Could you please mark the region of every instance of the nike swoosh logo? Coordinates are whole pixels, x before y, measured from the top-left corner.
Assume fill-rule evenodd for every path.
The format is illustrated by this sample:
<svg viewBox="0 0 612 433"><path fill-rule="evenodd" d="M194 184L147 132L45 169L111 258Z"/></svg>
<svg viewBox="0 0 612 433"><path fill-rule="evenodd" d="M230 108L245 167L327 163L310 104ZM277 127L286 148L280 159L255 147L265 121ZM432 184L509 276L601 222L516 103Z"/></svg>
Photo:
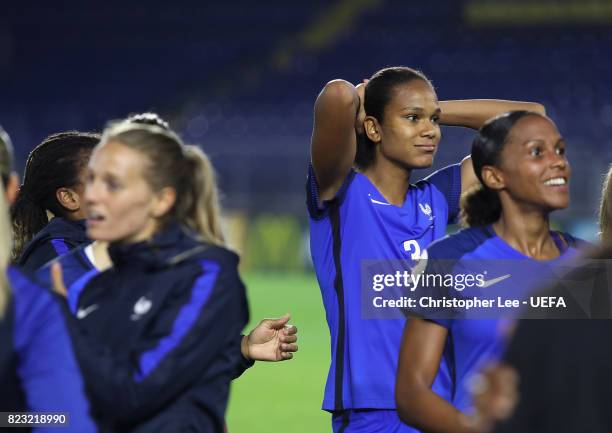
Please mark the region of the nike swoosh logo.
<svg viewBox="0 0 612 433"><path fill-rule="evenodd" d="M391 206L391 204L389 203L382 202L372 198L370 198L371 202L377 204L389 206Z"/></svg>
<svg viewBox="0 0 612 433"><path fill-rule="evenodd" d="M77 319L82 319L89 315L90 313L94 311L98 308L98 304L94 304L84 309L78 309L76 315Z"/></svg>
<svg viewBox="0 0 612 433"><path fill-rule="evenodd" d="M512 276L510 275L512 274L507 274L502 276L485 281L481 287L483 288L488 287L495 284L500 282Z"/></svg>

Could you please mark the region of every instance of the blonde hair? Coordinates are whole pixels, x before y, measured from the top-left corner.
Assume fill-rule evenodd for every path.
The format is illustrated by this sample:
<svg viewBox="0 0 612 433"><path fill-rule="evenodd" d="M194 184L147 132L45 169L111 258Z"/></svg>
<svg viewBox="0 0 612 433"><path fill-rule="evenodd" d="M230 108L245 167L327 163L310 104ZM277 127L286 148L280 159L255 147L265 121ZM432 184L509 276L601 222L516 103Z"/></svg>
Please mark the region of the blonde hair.
<svg viewBox="0 0 612 433"><path fill-rule="evenodd" d="M166 218L177 220L197 233L202 241L223 246L225 242L221 227L219 196L214 169L206 154L198 146L185 145L176 133L154 125L138 124L122 122L110 126L104 131L100 146L112 140L140 152L148 158L149 163L144 175L145 179L155 192L169 186L176 191L176 202Z"/></svg>
<svg viewBox="0 0 612 433"><path fill-rule="evenodd" d="M606 175L605 174L601 195L599 217L600 237L603 244L612 244L612 165L610 165L609 169Z"/></svg>
<svg viewBox="0 0 612 433"><path fill-rule="evenodd" d="M0 317L1 319L4 315L6 307L11 294L7 273L11 255L12 239L12 233L7 201L6 201L4 192L5 188L4 181L0 178Z"/></svg>
<svg viewBox="0 0 612 433"><path fill-rule="evenodd" d="M7 275L8 265L11 257L12 243L12 227L9 212L9 207L5 198L5 181L8 181L12 171L13 150L10 138L6 132L0 127L0 319L4 316L5 310L9 300L11 293Z"/></svg>

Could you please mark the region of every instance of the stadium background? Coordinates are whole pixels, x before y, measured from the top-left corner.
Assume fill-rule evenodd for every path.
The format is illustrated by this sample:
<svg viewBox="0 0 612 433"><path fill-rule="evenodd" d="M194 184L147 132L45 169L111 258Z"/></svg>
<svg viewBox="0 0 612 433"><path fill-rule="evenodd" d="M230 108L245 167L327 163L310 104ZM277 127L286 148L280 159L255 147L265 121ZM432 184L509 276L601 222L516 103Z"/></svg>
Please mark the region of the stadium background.
<svg viewBox="0 0 612 433"><path fill-rule="evenodd" d="M233 433L308 432L329 431L329 415L320 411L325 376L329 362L329 338L318 288L309 263L304 188L313 101L327 80L340 77L356 83L381 67L400 64L419 68L433 80L441 99L502 98L542 102L566 138L573 171L571 208L555 215L555 224L590 241L596 238L596 210L602 176L612 159L612 1L445 0L431 1L354 0L294 2L275 0L260 2L213 2L183 1L180 5L158 0L127 2L108 0L104 4L70 1L59 3L24 1L4 4L0 19L0 122L14 139L20 169L29 150L50 133L69 129L100 130L108 120L147 110L159 112L188 142L200 144L210 154L217 169L231 242L243 255L242 272L249 290L253 319L291 312L300 329L300 351L294 361L277 365L259 365L234 383L228 416L229 431ZM446 128L434 169L461 159L469 150L472 131ZM415 179L428 173L415 173Z"/></svg>

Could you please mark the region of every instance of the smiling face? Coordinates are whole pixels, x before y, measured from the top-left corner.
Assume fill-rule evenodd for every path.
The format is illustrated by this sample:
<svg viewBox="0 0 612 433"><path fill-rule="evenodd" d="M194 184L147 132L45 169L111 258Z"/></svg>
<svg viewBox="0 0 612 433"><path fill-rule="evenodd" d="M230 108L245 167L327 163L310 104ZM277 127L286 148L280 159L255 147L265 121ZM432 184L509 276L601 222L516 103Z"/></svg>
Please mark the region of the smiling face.
<svg viewBox="0 0 612 433"><path fill-rule="evenodd" d="M382 122L370 122L365 125L372 130L367 133L373 141L378 144L376 158L378 160L383 158L408 170L418 168L425 168L431 166L441 136L439 123L440 113L437 97L432 87L426 82L420 79L415 79L395 87L392 98L384 109L384 117ZM378 132L371 136L370 132Z"/></svg>
<svg viewBox="0 0 612 433"><path fill-rule="evenodd" d="M565 154L565 143L555 125L550 119L536 115L529 115L517 121L510 131L504 147L501 153L501 162L498 168L506 193L514 200L549 211L566 208L569 203L569 181L571 174L570 166Z"/></svg>
<svg viewBox="0 0 612 433"><path fill-rule="evenodd" d="M118 142L112 140L96 148L90 160L85 195L85 200L87 211L87 236L93 240L128 243L141 241L151 238L158 229L158 198L145 179L144 174L148 161L145 155Z"/></svg>

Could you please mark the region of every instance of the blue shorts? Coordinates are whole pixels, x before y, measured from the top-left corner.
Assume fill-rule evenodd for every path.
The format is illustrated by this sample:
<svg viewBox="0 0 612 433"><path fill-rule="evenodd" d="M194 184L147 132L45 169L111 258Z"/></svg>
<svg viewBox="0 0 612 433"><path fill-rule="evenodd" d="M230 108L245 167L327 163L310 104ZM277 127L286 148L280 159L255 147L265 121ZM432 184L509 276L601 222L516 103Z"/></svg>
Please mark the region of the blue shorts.
<svg viewBox="0 0 612 433"><path fill-rule="evenodd" d="M398 416L397 411L393 410L365 409L354 409L341 412L334 412L332 415L332 428L334 433L418 433L418 430L408 426L401 421Z"/></svg>

